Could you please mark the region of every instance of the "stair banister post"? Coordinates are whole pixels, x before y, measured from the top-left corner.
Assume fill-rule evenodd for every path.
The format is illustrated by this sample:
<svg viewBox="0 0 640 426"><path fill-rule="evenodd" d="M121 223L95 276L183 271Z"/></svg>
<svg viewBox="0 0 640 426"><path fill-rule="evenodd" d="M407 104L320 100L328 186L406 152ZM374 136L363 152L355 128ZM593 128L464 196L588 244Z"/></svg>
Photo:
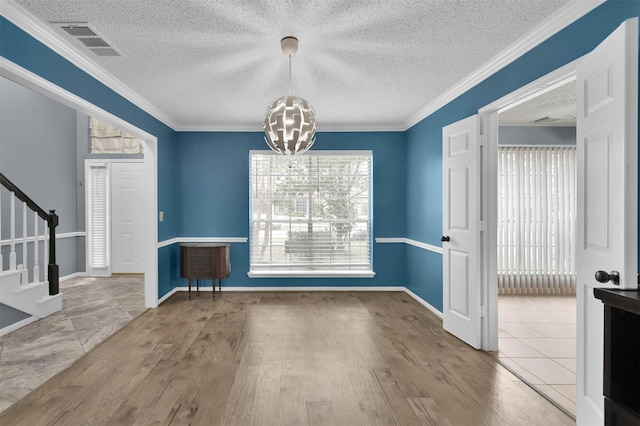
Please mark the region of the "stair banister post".
<svg viewBox="0 0 640 426"><path fill-rule="evenodd" d="M39 234L38 217L39 219L38 213L34 211L34 255L33 278L34 276L33 282L40 282L39 261Z"/></svg>
<svg viewBox="0 0 640 426"><path fill-rule="evenodd" d="M49 295L55 295L59 293L59 268L56 262L56 256L55 251L56 247L55 240L55 229L58 224L58 217L54 210L50 210L48 223L49 233L49 259L48 268L49 290Z"/></svg>

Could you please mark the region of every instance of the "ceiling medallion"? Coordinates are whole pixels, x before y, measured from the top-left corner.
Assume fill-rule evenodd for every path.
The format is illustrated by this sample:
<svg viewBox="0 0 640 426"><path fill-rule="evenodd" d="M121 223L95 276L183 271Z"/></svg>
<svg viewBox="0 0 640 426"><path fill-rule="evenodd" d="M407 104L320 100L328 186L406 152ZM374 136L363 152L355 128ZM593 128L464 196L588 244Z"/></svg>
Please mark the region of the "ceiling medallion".
<svg viewBox="0 0 640 426"><path fill-rule="evenodd" d="M292 95L291 86L291 59L298 49L298 39L289 35L281 40L282 53L289 57L289 94L276 99L268 108L264 122L265 140L271 149L278 153L286 155L297 155L305 152L315 143L316 122L314 109L305 99Z"/></svg>

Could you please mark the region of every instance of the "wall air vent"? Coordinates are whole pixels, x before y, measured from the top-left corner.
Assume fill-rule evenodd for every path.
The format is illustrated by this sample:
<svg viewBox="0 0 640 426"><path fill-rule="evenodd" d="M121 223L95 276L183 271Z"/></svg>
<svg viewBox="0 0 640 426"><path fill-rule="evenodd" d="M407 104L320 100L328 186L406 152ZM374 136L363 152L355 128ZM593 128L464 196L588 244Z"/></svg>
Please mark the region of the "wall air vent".
<svg viewBox="0 0 640 426"><path fill-rule="evenodd" d="M50 22L53 26L58 28L63 31L64 35L68 38L72 39L75 44L84 47L98 56L109 56L113 57L120 56L124 56L119 50L114 47L87 22Z"/></svg>

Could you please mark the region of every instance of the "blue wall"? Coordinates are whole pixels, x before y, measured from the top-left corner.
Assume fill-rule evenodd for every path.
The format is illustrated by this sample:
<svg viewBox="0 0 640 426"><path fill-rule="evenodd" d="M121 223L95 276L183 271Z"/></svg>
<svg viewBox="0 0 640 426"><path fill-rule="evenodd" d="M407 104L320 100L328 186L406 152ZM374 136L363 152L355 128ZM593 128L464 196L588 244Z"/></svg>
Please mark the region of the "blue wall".
<svg viewBox="0 0 640 426"><path fill-rule="evenodd" d="M427 117L407 131L407 238L439 246L442 233L442 142L441 129L445 126L477 113L479 109L533 81L590 52L625 20L640 15L640 4L637 0L625 1L610 0L533 49L509 65ZM442 311L442 276L441 255L412 247L407 250L407 287L436 308Z"/></svg>
<svg viewBox="0 0 640 426"><path fill-rule="evenodd" d="M180 208L180 227L178 233L180 237L249 237L249 150L268 150L262 132L181 132L178 137L179 152L177 159L179 174L176 200ZM342 133L322 132L318 135L313 150L373 150L373 237L401 237L405 235L406 177L404 166L406 155L406 146L403 132L388 132ZM231 246L232 276L226 281L229 286L354 286L405 285L405 250L402 244L374 244L372 249L375 278L339 279L304 279L294 278L282 279L248 278L249 264L249 244L236 243ZM186 281L179 278L179 271L175 269L175 286L184 286Z"/></svg>

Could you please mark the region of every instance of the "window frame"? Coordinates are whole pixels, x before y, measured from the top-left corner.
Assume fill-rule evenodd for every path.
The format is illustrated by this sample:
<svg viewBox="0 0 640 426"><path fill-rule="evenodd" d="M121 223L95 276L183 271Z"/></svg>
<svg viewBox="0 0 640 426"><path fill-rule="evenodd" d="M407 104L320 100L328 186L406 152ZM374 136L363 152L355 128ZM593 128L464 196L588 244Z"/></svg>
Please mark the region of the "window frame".
<svg viewBox="0 0 640 426"><path fill-rule="evenodd" d="M304 155L343 156L356 155L369 157L369 190L368 223L369 230L368 241L368 269L340 270L322 270L318 269L312 270L268 269L253 269L252 249L253 239L252 231L253 199L253 192L252 183L253 173L252 156L257 155L281 156L270 150L249 150L249 251L249 270L246 274L252 278L342 278L372 278L376 275L373 269L373 168L373 151L369 150L315 150Z"/></svg>

